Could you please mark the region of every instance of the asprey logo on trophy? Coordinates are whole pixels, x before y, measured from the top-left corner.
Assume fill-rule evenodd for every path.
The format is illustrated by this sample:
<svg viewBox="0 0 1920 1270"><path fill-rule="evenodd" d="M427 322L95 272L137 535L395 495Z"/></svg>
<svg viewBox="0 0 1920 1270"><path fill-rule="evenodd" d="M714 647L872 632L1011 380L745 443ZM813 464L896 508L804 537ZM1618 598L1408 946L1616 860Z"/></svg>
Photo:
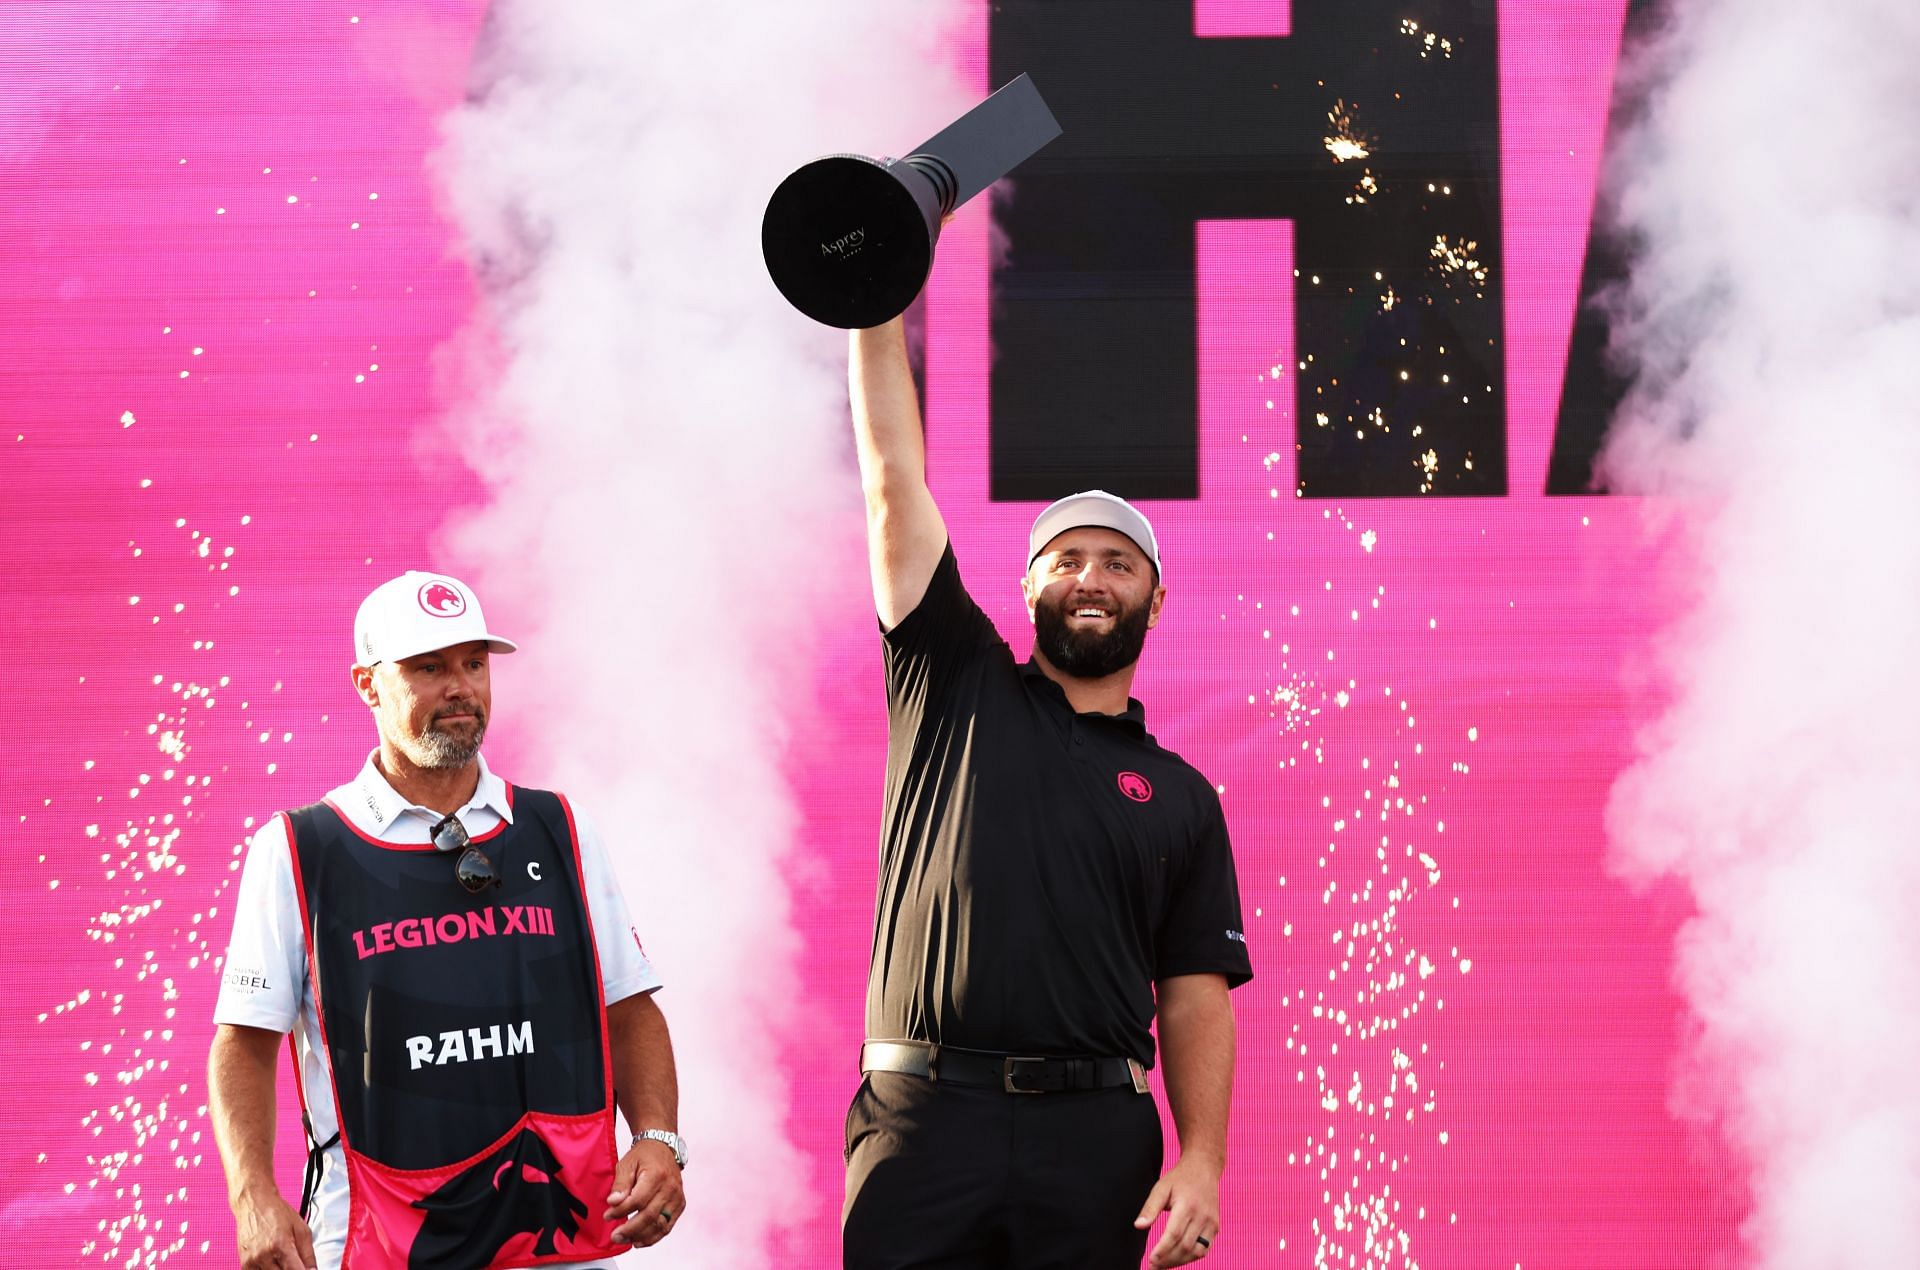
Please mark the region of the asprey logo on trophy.
<svg viewBox="0 0 1920 1270"><path fill-rule="evenodd" d="M436 579L423 583L418 592L418 601L422 610L436 617L453 618L462 615L466 610L466 601L459 591L449 583Z"/></svg>
<svg viewBox="0 0 1920 1270"><path fill-rule="evenodd" d="M821 242L820 247L821 255L843 258L857 254L864 243L866 235L864 227L849 232L830 242Z"/></svg>

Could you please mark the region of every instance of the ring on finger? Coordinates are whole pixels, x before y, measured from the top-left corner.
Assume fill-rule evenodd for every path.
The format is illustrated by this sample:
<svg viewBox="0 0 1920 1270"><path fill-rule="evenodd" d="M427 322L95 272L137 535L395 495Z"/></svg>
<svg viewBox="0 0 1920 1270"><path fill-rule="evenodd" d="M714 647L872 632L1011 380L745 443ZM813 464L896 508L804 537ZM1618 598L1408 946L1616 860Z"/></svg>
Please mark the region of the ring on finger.
<svg viewBox="0 0 1920 1270"><path fill-rule="evenodd" d="M673 1220L673 1214L671 1210L663 1207L660 1211L659 1217L662 1222L669 1223Z"/></svg>
<svg viewBox="0 0 1920 1270"><path fill-rule="evenodd" d="M1196 1236L1196 1241L1203 1250L1210 1249L1212 1241L1209 1237L1203 1235L1201 1236Z"/></svg>

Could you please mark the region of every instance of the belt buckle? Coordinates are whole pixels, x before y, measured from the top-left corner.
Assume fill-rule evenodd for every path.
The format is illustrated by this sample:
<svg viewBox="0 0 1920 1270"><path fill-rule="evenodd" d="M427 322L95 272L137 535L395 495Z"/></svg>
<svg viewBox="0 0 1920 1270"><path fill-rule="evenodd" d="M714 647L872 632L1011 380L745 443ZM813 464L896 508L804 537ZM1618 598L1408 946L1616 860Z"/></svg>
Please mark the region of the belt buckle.
<svg viewBox="0 0 1920 1270"><path fill-rule="evenodd" d="M1040 1089L1029 1089L1016 1087L1014 1083L1016 1064L1027 1063L1038 1063L1043 1061L1042 1056L1009 1056L1003 1060L1003 1089L1008 1094L1039 1094L1047 1091Z"/></svg>
<svg viewBox="0 0 1920 1270"><path fill-rule="evenodd" d="M1128 1057L1126 1061L1134 1092L1138 1094L1144 1094L1151 1093L1144 1068L1138 1060Z"/></svg>

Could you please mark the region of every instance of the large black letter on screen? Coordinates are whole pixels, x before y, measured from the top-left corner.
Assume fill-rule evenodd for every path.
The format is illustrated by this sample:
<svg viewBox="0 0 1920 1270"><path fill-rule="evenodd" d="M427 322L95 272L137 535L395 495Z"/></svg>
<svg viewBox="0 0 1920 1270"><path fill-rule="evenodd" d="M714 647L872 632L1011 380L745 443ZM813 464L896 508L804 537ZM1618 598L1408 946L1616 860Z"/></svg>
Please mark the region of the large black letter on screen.
<svg viewBox="0 0 1920 1270"><path fill-rule="evenodd" d="M1604 223L1604 210L1613 195L1606 181L1617 171L1611 162L1603 162L1583 267L1578 306L1571 335L1547 483L1548 494L1576 495L1608 492L1595 469L1613 417L1632 385L1631 367L1620 364L1611 352L1612 327L1603 296L1628 277L1630 245ZM1667 6L1648 0L1630 0L1625 18L1623 48L1636 48L1649 39L1668 16ZM1608 152L1644 104L1617 78L1608 121Z"/></svg>
<svg viewBox="0 0 1920 1270"><path fill-rule="evenodd" d="M1001 0L992 7L990 76L995 84L1030 70L1066 133L1018 172L996 212L1012 250L993 276L992 497L1039 500L1094 485L1137 497L1197 497L1194 222L1205 219L1290 219L1295 222L1296 286L1299 482L1308 498L1506 492L1501 292L1497 24L1494 0L1295 0L1289 39L1195 39L1191 5L1177 0Z"/></svg>

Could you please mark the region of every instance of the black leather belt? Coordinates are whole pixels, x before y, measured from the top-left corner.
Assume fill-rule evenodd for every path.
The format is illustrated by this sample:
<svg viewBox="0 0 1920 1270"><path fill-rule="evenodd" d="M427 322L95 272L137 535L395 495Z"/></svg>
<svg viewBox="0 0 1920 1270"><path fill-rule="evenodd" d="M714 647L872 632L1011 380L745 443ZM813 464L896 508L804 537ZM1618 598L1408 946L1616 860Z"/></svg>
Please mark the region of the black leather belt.
<svg viewBox="0 0 1920 1270"><path fill-rule="evenodd" d="M1027 1056L958 1049L911 1041L866 1041L861 1048L861 1071L895 1072L953 1084L1001 1089L1007 1093L1031 1094L1131 1087L1137 1094L1150 1092L1143 1066L1131 1058Z"/></svg>

